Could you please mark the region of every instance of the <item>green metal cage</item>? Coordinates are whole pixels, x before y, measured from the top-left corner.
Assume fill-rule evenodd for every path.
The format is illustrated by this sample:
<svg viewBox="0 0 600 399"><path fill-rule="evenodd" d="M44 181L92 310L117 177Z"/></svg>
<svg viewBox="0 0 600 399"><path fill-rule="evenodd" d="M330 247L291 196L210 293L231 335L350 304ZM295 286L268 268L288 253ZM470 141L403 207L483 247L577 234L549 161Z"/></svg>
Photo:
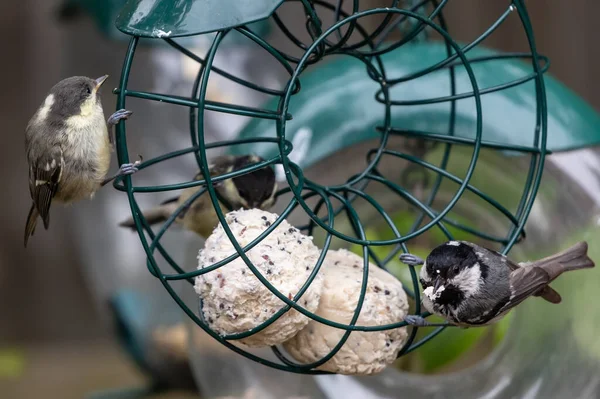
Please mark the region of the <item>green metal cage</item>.
<svg viewBox="0 0 600 399"><path fill-rule="evenodd" d="M540 184L547 150L547 109L544 74L550 63L537 50L530 20L523 0L507 1L505 10L485 32L469 44L459 43L450 34L443 12L449 0L393 1L386 8L368 8L368 2L351 1L351 11L344 11L344 0L331 3L321 0L271 1L161 1L140 0L126 2L117 20L117 27L131 37L117 90L117 109L126 108L129 97L178 105L189 109L190 143L188 147L142 162L140 169L159 168L163 161L193 154L204 180L149 186L134 185L137 176L126 176L115 181L114 187L127 194L139 237L147 256L147 267L184 311L199 327L228 348L250 359L280 370L310 374L328 373L315 368L330 360L344 344L352 331L377 331L407 326L406 322L377 326L357 325L366 290L366 278L370 261L385 269L401 252L408 252L412 242L430 230L438 230L448 240L454 239L453 231L464 231L495 246L505 255L524 235L524 227ZM376 89L366 94L375 99L381 115L373 129L348 138L349 142L376 138L378 144L365 154L367 164L361 172L338 184L325 185L305 177L301 166L289 158L294 146L286 127L294 117L294 99L302 97L304 76L308 79L335 57L347 57L361 64L363 77ZM282 307L268 321L244 333L222 336L213 331L198 312L187 305L173 286L174 282L185 280L193 285L195 276L216 271L240 256L255 276L282 302ZM287 185L276 194L290 199L276 222L250 244L243 248L235 239L218 204L215 183L265 167L282 164ZM312 236L319 229L323 234L322 252L314 271L294 298L289 298L270 284L244 253L273 231L293 211L304 212L306 224L297 227ZM303 308L299 300L315 278L333 241L359 246L364 259L364 274L358 304L351 321L346 325L325 319ZM181 211L202 195L209 196L227 235L237 250L236 254L201 270L188 271L174 260L160 241ZM231 343L263 330L291 308L319 322L346 332L331 352L312 364L296 364L277 347L271 348L280 362L264 359ZM160 40L201 64L188 98L130 88L129 80L138 44L148 40ZM212 65L223 39L234 34L263 49L285 69L289 76L283 88L263 87L235 76ZM529 166L516 208L512 210L471 184L483 148L511 156L529 156ZM482 98L490 94L527 85L535 110L535 122L529 130L515 133L515 137L491 136L484 131ZM141 194L184 189L198 186L198 191L157 230L153 230L142 215L136 197ZM476 196L504 216L508 226L502 236L494 236L449 216L466 192ZM272 98L263 108L206 100L207 84L214 73ZM204 138L204 111L211 111L253 118L245 132L236 140L208 144ZM510 17L520 20L529 50L523 53L497 53L482 49L481 43ZM252 149L267 155L265 161L232 173L210 177L207 149L224 148L231 153L241 153ZM425 131L396 123L401 110L444 103L446 110L445 130ZM402 232L395 225L390 214L366 189L373 185L381 185L415 210L410 229ZM397 97L397 89L410 82L425 81L436 73L447 81L449 93L431 98L403 99ZM246 25L268 18L303 55L295 56L282 51ZM515 64L524 75L490 85L482 85L476 69L490 63ZM355 201L365 201L393 234L391 239L373 239L368 237ZM291 2L302 4L306 41L291 31L277 11ZM395 56L418 49L417 56L437 48L424 62L431 62L407 74L395 75ZM195 54L178 42L178 38L200 34L215 34L206 58ZM400 182L391 181L377 168L385 157L409 163ZM447 170L449 159L456 147L470 148L467 168L461 176ZM445 327L437 328L421 339L416 340L418 327L411 327L410 336L398 356L410 353L440 333ZM126 121L117 126L116 146L119 164L130 162L127 144ZM414 304L414 314L430 316L422 312L417 272L410 267L412 283L404 287ZM442 181L452 181L457 187L453 196L437 209L433 205ZM420 200L409 187L411 178L422 176L433 176L428 183L428 195ZM475 122L458 128L459 108L466 101ZM406 138L406 152L389 148L389 141L398 136ZM442 154L437 163L426 161L423 155L435 147ZM335 221L340 214L350 221L350 232L340 229ZM369 17L379 20L373 29L364 28L362 21ZM377 246L390 248L389 254L383 258L374 253ZM162 270L157 260L160 256L173 270Z"/></svg>

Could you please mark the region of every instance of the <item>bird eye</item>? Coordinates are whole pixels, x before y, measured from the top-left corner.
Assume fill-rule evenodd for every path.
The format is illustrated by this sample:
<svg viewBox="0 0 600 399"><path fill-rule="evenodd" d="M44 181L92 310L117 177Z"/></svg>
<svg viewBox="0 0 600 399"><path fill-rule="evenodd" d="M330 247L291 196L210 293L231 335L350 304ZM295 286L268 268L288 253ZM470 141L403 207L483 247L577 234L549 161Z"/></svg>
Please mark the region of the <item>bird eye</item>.
<svg viewBox="0 0 600 399"><path fill-rule="evenodd" d="M459 270L459 266L455 266L452 268L452 272L455 274L458 274L460 269Z"/></svg>
<svg viewBox="0 0 600 399"><path fill-rule="evenodd" d="M86 92L87 94L91 94L91 89L88 87L86 87Z"/></svg>

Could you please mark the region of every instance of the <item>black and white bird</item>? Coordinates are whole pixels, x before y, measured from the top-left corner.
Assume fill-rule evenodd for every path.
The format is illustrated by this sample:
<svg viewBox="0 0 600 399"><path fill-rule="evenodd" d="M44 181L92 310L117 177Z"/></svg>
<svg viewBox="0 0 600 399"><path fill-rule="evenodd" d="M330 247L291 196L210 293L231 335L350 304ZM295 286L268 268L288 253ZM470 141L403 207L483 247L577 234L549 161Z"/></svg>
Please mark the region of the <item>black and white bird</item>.
<svg viewBox="0 0 600 399"><path fill-rule="evenodd" d="M586 242L580 242L561 252L533 262L515 263L500 253L466 241L450 241L435 248L424 261L412 254L404 254L399 257L402 262L413 266L421 264L420 282L424 289L422 303L426 310L445 319L450 323L462 327L486 326L497 321L530 296L541 297L547 301L556 304L561 303L561 296L549 284L565 272L594 267L594 263L587 255L588 246ZM405 319L410 324L420 326L434 326L419 316L410 316Z"/></svg>
<svg viewBox="0 0 600 399"><path fill-rule="evenodd" d="M249 173L215 183L215 189L220 198L219 205L225 214L228 207L232 210L256 208L266 210L272 207L276 202L275 194L278 187L273 169L269 165ZM208 194L204 192L179 214L175 221L186 229L194 232L202 237L208 237L219 223L214 207ZM184 190L180 195L167 200L155 207L143 211L143 215L148 223L152 225L166 221L174 212L203 187L191 187ZM210 160L209 167L209 173L213 177L230 173L263 161L264 159L255 155L221 155ZM135 220L131 217L118 225L135 230ZM198 172L193 180L204 180L202 173Z"/></svg>
<svg viewBox="0 0 600 399"><path fill-rule="evenodd" d="M53 202L70 203L92 197L98 189L119 176L136 172L138 163L121 165L120 172L110 178L106 177L110 164L113 138L106 125L115 126L120 120L129 118L132 112L123 109L116 112L106 121L104 115L100 97L100 88L109 75L105 75L97 79L79 76L64 79L51 88L44 101L28 123L25 136L26 155L29 167L29 189L32 202L25 227L24 242L26 247L29 237L33 235L40 216L46 230L49 226L50 209Z"/></svg>

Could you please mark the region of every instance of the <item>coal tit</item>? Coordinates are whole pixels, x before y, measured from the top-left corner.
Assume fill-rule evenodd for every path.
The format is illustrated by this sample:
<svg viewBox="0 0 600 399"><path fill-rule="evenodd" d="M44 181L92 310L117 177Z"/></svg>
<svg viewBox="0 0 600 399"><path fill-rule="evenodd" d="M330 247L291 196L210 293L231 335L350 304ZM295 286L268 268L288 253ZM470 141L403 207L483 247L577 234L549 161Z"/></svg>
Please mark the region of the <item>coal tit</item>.
<svg viewBox="0 0 600 399"><path fill-rule="evenodd" d="M400 255L400 261L413 266L423 264L420 275L420 282L424 289L422 301L423 307L428 311L444 318L451 324L463 327L485 326L498 321L512 309L530 296L537 296L556 304L561 302L561 296L548 285L564 272L594 267L594 263L587 255L588 246L586 242L580 242L559 253L533 262L515 263L502 254L470 242L460 241L450 241L435 248L424 261L411 254ZM433 326L420 316L409 316L406 320L409 324L419 326Z"/></svg>
<svg viewBox="0 0 600 399"><path fill-rule="evenodd" d="M118 177L136 172L139 162L123 164L118 173L110 177L106 176L109 170L112 147L112 136L108 129L131 115L131 111L120 109L105 122L100 96L100 88L109 75L105 75L95 80L87 77L77 76L64 79L53 86L43 102L27 125L25 137L26 154L29 167L29 189L32 203L27 219L24 235L24 244L26 248L29 237L33 235L39 218L43 220L44 228L48 230L51 204L56 201L65 204L92 197L98 189Z"/></svg>
<svg viewBox="0 0 600 399"><path fill-rule="evenodd" d="M215 187L218 194L227 204L220 204L223 211L230 206L232 210L257 208L267 210L276 203L275 194L278 187L273 169L268 166L249 173L215 183ZM208 193L204 193L178 215L175 222L203 237L208 237L219 223L218 218ZM193 195L203 188L201 187L192 187L184 190L181 195L167 200L158 206L144 211L143 215L150 225L164 222L182 205ZM236 171L248 166L264 161L261 157L254 155L223 155L212 159L209 165L209 171L212 177ZM120 223L120 226L135 229L135 222L132 217ZM193 180L203 180L204 176L199 171Z"/></svg>

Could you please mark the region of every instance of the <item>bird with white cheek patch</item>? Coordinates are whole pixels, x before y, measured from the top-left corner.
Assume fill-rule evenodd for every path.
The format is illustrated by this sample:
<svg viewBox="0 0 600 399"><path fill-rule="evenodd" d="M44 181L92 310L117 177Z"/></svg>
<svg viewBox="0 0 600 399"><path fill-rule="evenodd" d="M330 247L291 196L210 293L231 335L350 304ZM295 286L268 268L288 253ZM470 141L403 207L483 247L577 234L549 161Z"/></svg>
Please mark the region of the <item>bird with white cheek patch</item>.
<svg viewBox="0 0 600 399"><path fill-rule="evenodd" d="M29 167L29 188L32 201L25 228L24 241L25 246L35 230L38 218L40 216L46 230L49 226L49 214L52 201L68 203L92 197L99 188L118 177L136 172L139 162L121 165L119 173L111 177L106 177L110 164L113 138L108 129L130 116L133 112L122 109L116 112L106 122L100 98L100 89L108 75L96 79L79 76L64 79L53 86L43 102L27 125L25 137L26 154Z"/></svg>
<svg viewBox="0 0 600 399"><path fill-rule="evenodd" d="M423 265L420 274L420 282L424 289L422 303L427 311L442 317L452 324L463 327L485 326L498 321L512 309L530 296L537 296L557 305L561 300L561 296L548 285L564 272L594 267L594 263L587 255L587 242L580 242L560 253L532 262L516 263L497 252L466 241L450 241L435 248L424 261L414 255L404 254L399 257L402 262L412 266ZM419 316L406 316L406 323L417 326L436 326L441 325L430 323Z"/></svg>

